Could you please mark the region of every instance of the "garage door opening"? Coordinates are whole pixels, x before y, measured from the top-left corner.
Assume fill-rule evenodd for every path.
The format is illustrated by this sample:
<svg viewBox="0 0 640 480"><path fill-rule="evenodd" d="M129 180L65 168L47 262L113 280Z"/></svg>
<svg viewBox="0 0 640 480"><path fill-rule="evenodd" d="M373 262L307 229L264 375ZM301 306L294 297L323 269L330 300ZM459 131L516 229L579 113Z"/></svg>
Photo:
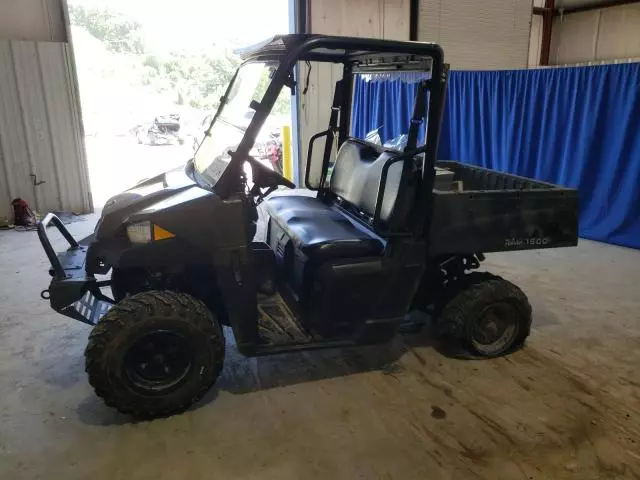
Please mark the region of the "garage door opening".
<svg viewBox="0 0 640 480"><path fill-rule="evenodd" d="M168 0L71 0L69 4L69 16L79 84L89 173L94 206L99 208L112 196L134 185L141 180L182 165L193 156L231 78L241 61L234 49L256 43L270 36L289 31L289 0L239 0L223 4L206 0L184 0L178 4ZM282 161L282 127L291 124L290 98L283 94L256 144L261 160L278 169ZM252 112L247 112L248 122Z"/></svg>

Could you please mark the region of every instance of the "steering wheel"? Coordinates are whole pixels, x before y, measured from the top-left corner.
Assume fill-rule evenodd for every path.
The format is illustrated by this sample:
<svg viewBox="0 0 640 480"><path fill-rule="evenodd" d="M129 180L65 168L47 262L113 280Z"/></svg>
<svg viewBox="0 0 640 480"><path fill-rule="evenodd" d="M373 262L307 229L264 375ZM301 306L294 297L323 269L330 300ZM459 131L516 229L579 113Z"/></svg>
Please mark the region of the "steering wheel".
<svg viewBox="0 0 640 480"><path fill-rule="evenodd" d="M281 185L291 189L296 188L295 184L280 174L275 171L271 170L266 167L252 156L247 156L247 160L252 168L253 180L254 184L260 188L265 188L272 190Z"/></svg>

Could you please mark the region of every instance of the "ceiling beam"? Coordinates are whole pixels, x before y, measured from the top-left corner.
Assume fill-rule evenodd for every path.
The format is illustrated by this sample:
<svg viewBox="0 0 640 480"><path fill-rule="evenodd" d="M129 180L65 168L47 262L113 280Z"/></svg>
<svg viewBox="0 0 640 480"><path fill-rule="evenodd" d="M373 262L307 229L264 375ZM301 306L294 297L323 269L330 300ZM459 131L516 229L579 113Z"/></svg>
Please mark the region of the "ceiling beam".
<svg viewBox="0 0 640 480"><path fill-rule="evenodd" d="M561 14L567 14L576 13L618 6L630 4L639 3L639 0L603 0L603 1L591 4L580 6L565 8L557 11L556 15Z"/></svg>
<svg viewBox="0 0 640 480"><path fill-rule="evenodd" d="M578 6L563 8L555 8L553 12L555 16L571 14L619 6L640 3L640 0L604 0L596 3ZM547 7L536 7L534 6L532 10L533 14L544 16L548 9Z"/></svg>

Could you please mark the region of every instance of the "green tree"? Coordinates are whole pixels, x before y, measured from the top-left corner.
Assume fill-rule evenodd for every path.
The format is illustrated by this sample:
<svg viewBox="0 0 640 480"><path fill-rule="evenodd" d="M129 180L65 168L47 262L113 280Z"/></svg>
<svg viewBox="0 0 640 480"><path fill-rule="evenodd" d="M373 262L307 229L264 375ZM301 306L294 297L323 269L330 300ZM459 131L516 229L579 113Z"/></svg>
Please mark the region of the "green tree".
<svg viewBox="0 0 640 480"><path fill-rule="evenodd" d="M239 64L239 60L228 52L220 52L216 55L212 55L207 52L172 52L163 59L149 54L142 61L144 69L142 83L151 86L159 92L176 92L177 104L188 104L193 107L207 109L215 108L219 104L219 100Z"/></svg>
<svg viewBox="0 0 640 480"><path fill-rule="evenodd" d="M107 78L130 79L131 86L142 85L160 94L172 94L177 105L189 105L194 108L209 110L217 108L219 101L240 63L240 59L228 50L213 47L194 51L182 51L170 52L165 55L148 53L145 47L142 24L108 8L85 7L71 4L69 8L71 24L84 29L103 44L111 52L101 65L103 76ZM274 113L285 113L289 111L290 95L289 89L284 89L274 107ZM258 97L262 98L270 80L266 71L258 90Z"/></svg>
<svg viewBox="0 0 640 480"><path fill-rule="evenodd" d="M104 43L111 51L115 52L141 54L145 52L145 46L141 26L137 21L130 19L123 15L107 9L99 8L88 8L78 5L69 5L70 24L85 28L89 33Z"/></svg>

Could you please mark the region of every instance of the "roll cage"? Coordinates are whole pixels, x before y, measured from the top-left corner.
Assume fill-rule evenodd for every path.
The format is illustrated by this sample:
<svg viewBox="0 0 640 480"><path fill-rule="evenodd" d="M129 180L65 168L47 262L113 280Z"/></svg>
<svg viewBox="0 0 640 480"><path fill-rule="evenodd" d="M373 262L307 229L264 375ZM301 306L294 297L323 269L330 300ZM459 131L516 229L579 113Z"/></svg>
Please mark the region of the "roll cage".
<svg viewBox="0 0 640 480"><path fill-rule="evenodd" d="M431 79L422 82L425 99L428 98L426 143L418 148L414 142L410 142L399 160L424 153L424 159L419 197L416 203L418 218L423 218L424 222L416 222L415 234L420 235L430 216L430 205L429 196L433 188L434 172L448 70L443 60L443 52L440 46L431 43L302 34L293 34L274 37L257 45L236 51L244 62L270 62L278 64L261 101L254 101L250 106L256 112L235 152L231 152L230 164L216 185L216 193L224 198L243 190L242 179L242 166L252 147L255 139L260 131L283 87L290 87L294 93L300 83L295 72L296 63L310 61L343 65L342 77L338 82L342 91L342 95L337 95L332 106L332 116L336 123L323 132L328 138L324 150L322 178L326 177L331 149L332 133L338 133L338 148L348 137L351 112L351 95L353 87L353 74L386 71L431 71ZM412 124L420 120L413 118ZM322 191L322 181L318 189Z"/></svg>

